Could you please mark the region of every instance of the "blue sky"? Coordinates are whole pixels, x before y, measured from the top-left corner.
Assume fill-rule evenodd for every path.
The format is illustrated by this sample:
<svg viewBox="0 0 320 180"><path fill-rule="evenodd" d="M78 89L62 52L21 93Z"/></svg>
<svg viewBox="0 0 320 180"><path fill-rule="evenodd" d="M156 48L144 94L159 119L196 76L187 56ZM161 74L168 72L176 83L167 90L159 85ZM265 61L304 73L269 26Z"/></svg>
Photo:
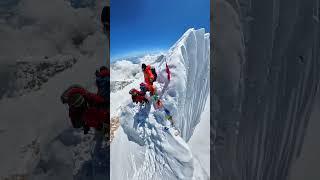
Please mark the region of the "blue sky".
<svg viewBox="0 0 320 180"><path fill-rule="evenodd" d="M119 58L139 55L143 54L168 50L181 36L186 30L192 27L196 28L205 28L207 32L209 32L210 22L210 0L111 0L110 4L111 8L110 26L111 30L110 36L110 41L111 61Z"/></svg>

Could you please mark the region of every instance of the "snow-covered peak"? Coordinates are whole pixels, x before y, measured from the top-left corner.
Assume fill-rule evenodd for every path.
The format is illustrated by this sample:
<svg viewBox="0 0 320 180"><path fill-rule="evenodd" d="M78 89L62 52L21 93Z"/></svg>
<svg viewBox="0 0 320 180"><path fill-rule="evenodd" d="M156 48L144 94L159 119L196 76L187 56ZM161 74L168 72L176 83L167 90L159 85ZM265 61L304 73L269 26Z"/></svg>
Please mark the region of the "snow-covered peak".
<svg viewBox="0 0 320 180"><path fill-rule="evenodd" d="M182 136L187 142L189 140L193 132L195 126L199 123L200 119L199 118L204 108L206 97L209 92L209 85L210 41L209 34L205 33L205 29L196 30L191 28L181 37L169 51L168 55L166 57L166 61L171 69L172 76L172 80L168 88L168 92L171 93L176 92L176 101L174 109L177 111L177 124L182 131L183 129ZM166 79L166 74L165 69L163 69L160 75L161 79Z"/></svg>
<svg viewBox="0 0 320 180"><path fill-rule="evenodd" d="M168 52L170 53L171 52L175 51L177 47L178 47L186 43L186 41L191 34L197 32L205 32L205 29L203 28L196 30L194 28L190 28L178 39L180 40L176 41L174 45L172 45ZM205 36L209 36L211 34L207 33L206 32Z"/></svg>
<svg viewBox="0 0 320 180"><path fill-rule="evenodd" d="M175 130L165 118L165 114L163 109L155 109L152 101L143 107L133 104L130 96L128 93L131 88L139 88L139 84L144 81L143 74L140 66L131 64L127 62L118 62L118 64L130 66L129 70L120 68L117 72L124 72L133 82L111 94L111 117L119 117L121 125L116 133L111 146L111 164L118 164L111 167L111 179L209 179L208 172L206 173L202 165L194 156L187 142L193 134L194 129L201 119L201 115L206 104L209 94L209 34L206 34L204 29L196 30L192 28L187 31L167 53L156 57L142 59L140 63L150 64L155 67L158 74L157 82L154 83L165 108L170 110L176 125L181 133L179 137L174 134ZM165 66L166 61L170 69L172 77L170 82L168 81ZM122 75L115 74L121 78ZM166 131L165 127L170 127Z"/></svg>

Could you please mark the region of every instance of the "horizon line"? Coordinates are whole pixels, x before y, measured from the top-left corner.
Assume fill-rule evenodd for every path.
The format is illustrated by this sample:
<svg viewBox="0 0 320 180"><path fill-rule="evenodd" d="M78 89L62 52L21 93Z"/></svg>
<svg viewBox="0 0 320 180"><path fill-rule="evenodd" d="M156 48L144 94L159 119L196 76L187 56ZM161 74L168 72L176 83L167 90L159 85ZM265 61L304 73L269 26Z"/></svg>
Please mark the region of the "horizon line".
<svg viewBox="0 0 320 180"><path fill-rule="evenodd" d="M128 58L137 57L148 55L154 55L163 53L169 50L169 48L167 49L161 49L145 51L139 51L138 53L138 51L126 53L122 53L122 55L110 56L110 60L111 62L119 60Z"/></svg>

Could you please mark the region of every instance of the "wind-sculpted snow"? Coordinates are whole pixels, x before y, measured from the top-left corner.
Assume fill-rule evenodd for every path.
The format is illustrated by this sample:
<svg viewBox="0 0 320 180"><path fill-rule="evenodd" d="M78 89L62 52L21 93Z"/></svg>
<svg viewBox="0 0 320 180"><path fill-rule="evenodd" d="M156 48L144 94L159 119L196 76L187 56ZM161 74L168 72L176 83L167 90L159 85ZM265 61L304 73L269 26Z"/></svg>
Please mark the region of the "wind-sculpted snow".
<svg viewBox="0 0 320 180"><path fill-rule="evenodd" d="M175 136L172 132L172 128L169 132L163 130L164 126L160 123L164 122L164 115L156 111L151 112L151 105L148 105L140 110L139 107L136 107L132 104L125 109L124 109L120 119L122 119L121 124L130 141L133 141L137 143L141 146L146 146L145 157L146 158L142 166L134 174L134 179L149 179L153 177L168 179L175 177L178 179L192 179L193 171L193 161L192 154L187 145L179 136ZM160 174L166 171L166 175L162 175Z"/></svg>
<svg viewBox="0 0 320 180"><path fill-rule="evenodd" d="M169 67L172 73L172 80L168 87L168 91L164 95L164 101L170 101L170 99L175 99L175 101L172 108L176 108L177 113L177 125L182 131L182 136L187 142L193 133L195 126L200 122L200 114L202 113L209 91L209 53L210 49L209 42L210 44L209 34L205 34L204 29L196 31L189 29L170 51L166 61L170 64ZM162 78L163 80L166 76L164 68L161 73Z"/></svg>
<svg viewBox="0 0 320 180"><path fill-rule="evenodd" d="M194 158L193 154L187 143L193 133L195 126L199 123L201 114L204 108L209 92L209 79L208 75L209 69L209 34L206 34L204 29L196 30L190 29L183 35L175 45L171 48L167 54L152 58L142 59L140 63L145 63L150 64L156 68L158 75L157 82L154 83L163 102L165 108L169 109L176 123L176 127L180 130L181 134L177 136L174 134L176 131L165 118L165 113L163 109L155 109L152 103L146 105L141 107L131 102L131 98L127 92L132 88L139 88L139 83L143 81L143 74L140 72L129 78L135 80L121 90L111 94L111 102L115 102L111 107L111 116L119 116L121 125L111 146L111 164L115 163L120 163L119 167L111 166L111 179L201 179L209 179L198 160ZM165 70L165 63L166 61L172 74L170 83L167 79L167 74ZM171 127L166 131L164 127Z"/></svg>
<svg viewBox="0 0 320 180"><path fill-rule="evenodd" d="M296 172L302 172L307 175L299 179L320 179L318 178L307 178L311 173L305 171L306 167L318 167L314 165L303 166L299 169L291 169L293 164L305 158L301 151L307 129L319 86L319 12L319 0L305 1L301 0L293 1L288 0L277 1L242 0L238 1L218 0L212 3L215 21L214 28L215 37L214 62L214 87L215 97L214 120L216 136L214 143L214 171L213 178L217 180L231 179L236 180L286 180L291 179L290 175L297 179Z"/></svg>

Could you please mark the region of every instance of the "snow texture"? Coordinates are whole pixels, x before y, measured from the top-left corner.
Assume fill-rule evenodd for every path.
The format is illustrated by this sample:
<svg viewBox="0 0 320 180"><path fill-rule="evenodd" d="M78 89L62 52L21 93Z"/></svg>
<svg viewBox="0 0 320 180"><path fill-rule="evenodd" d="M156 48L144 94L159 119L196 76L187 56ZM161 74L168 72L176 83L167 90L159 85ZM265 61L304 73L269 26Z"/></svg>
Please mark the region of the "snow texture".
<svg viewBox="0 0 320 180"><path fill-rule="evenodd" d="M213 173L211 177L216 180L232 179L237 180L289 180L292 166L301 155L301 151L319 85L320 72L319 55L319 0L311 0L307 2L302 0L263 1L255 0L217 0L212 3L213 11L213 25L214 47L213 51L214 63L213 79L214 85L214 122L215 130L214 139ZM309 176L300 176L304 179Z"/></svg>
<svg viewBox="0 0 320 180"><path fill-rule="evenodd" d="M116 62L116 65L112 66L111 73L119 70L119 64L124 65L122 72L128 66L132 67L125 73L134 81L122 89L111 94L111 117L120 117L120 126L111 145L111 164L116 164L116 166L111 166L111 179L201 179L209 179L207 168L202 165L208 165L209 158L207 153L205 163L200 162L194 155L187 142L192 137L194 130L201 119L209 120L200 116L204 111L209 94L209 34L206 34L204 29L195 30L190 28L172 47L167 54L155 56L147 56L141 60L140 64L136 65L129 62ZM177 136L173 135L176 131L165 118L165 113L163 109L155 109L152 100L148 105L140 106L132 103L130 95L128 93L131 88L138 88L140 83L144 81L143 74L140 70L141 63L150 64L155 67L158 74L157 82L154 83L163 102L165 108L169 109L176 123L176 127L180 130L181 134ZM172 77L170 83L167 79L167 74L165 71L165 63L167 62L171 72ZM166 131L164 127L170 127ZM209 147L209 144L202 144ZM195 151L199 149L193 147Z"/></svg>
<svg viewBox="0 0 320 180"><path fill-rule="evenodd" d="M23 177L27 179L42 180L64 179L68 180L75 179L79 180L94 179L92 167L94 158L99 157L100 153L91 152L94 140L93 132L86 136L71 128L67 107L60 102L60 94L72 84L79 84L91 91L96 93L94 72L102 65L108 65L105 58L108 54L108 39L99 28L100 24L100 3L96 0L96 6L92 9L85 8L73 9L67 1L20 0L9 17L1 21L4 25L0 27L0 36L3 41L0 46L1 52L0 65L15 68L7 68L0 80L7 83L2 92L6 92L11 82L19 81L19 87L14 85L12 91L18 92L19 96L3 97L0 101L0 141L1 145L0 152L1 165L0 170L0 179L6 178ZM31 85L21 91L21 87L25 87L33 78L39 85L34 89ZM11 76L12 69L18 71L19 77ZM49 68L41 68L44 63ZM100 160L106 162L105 158Z"/></svg>

